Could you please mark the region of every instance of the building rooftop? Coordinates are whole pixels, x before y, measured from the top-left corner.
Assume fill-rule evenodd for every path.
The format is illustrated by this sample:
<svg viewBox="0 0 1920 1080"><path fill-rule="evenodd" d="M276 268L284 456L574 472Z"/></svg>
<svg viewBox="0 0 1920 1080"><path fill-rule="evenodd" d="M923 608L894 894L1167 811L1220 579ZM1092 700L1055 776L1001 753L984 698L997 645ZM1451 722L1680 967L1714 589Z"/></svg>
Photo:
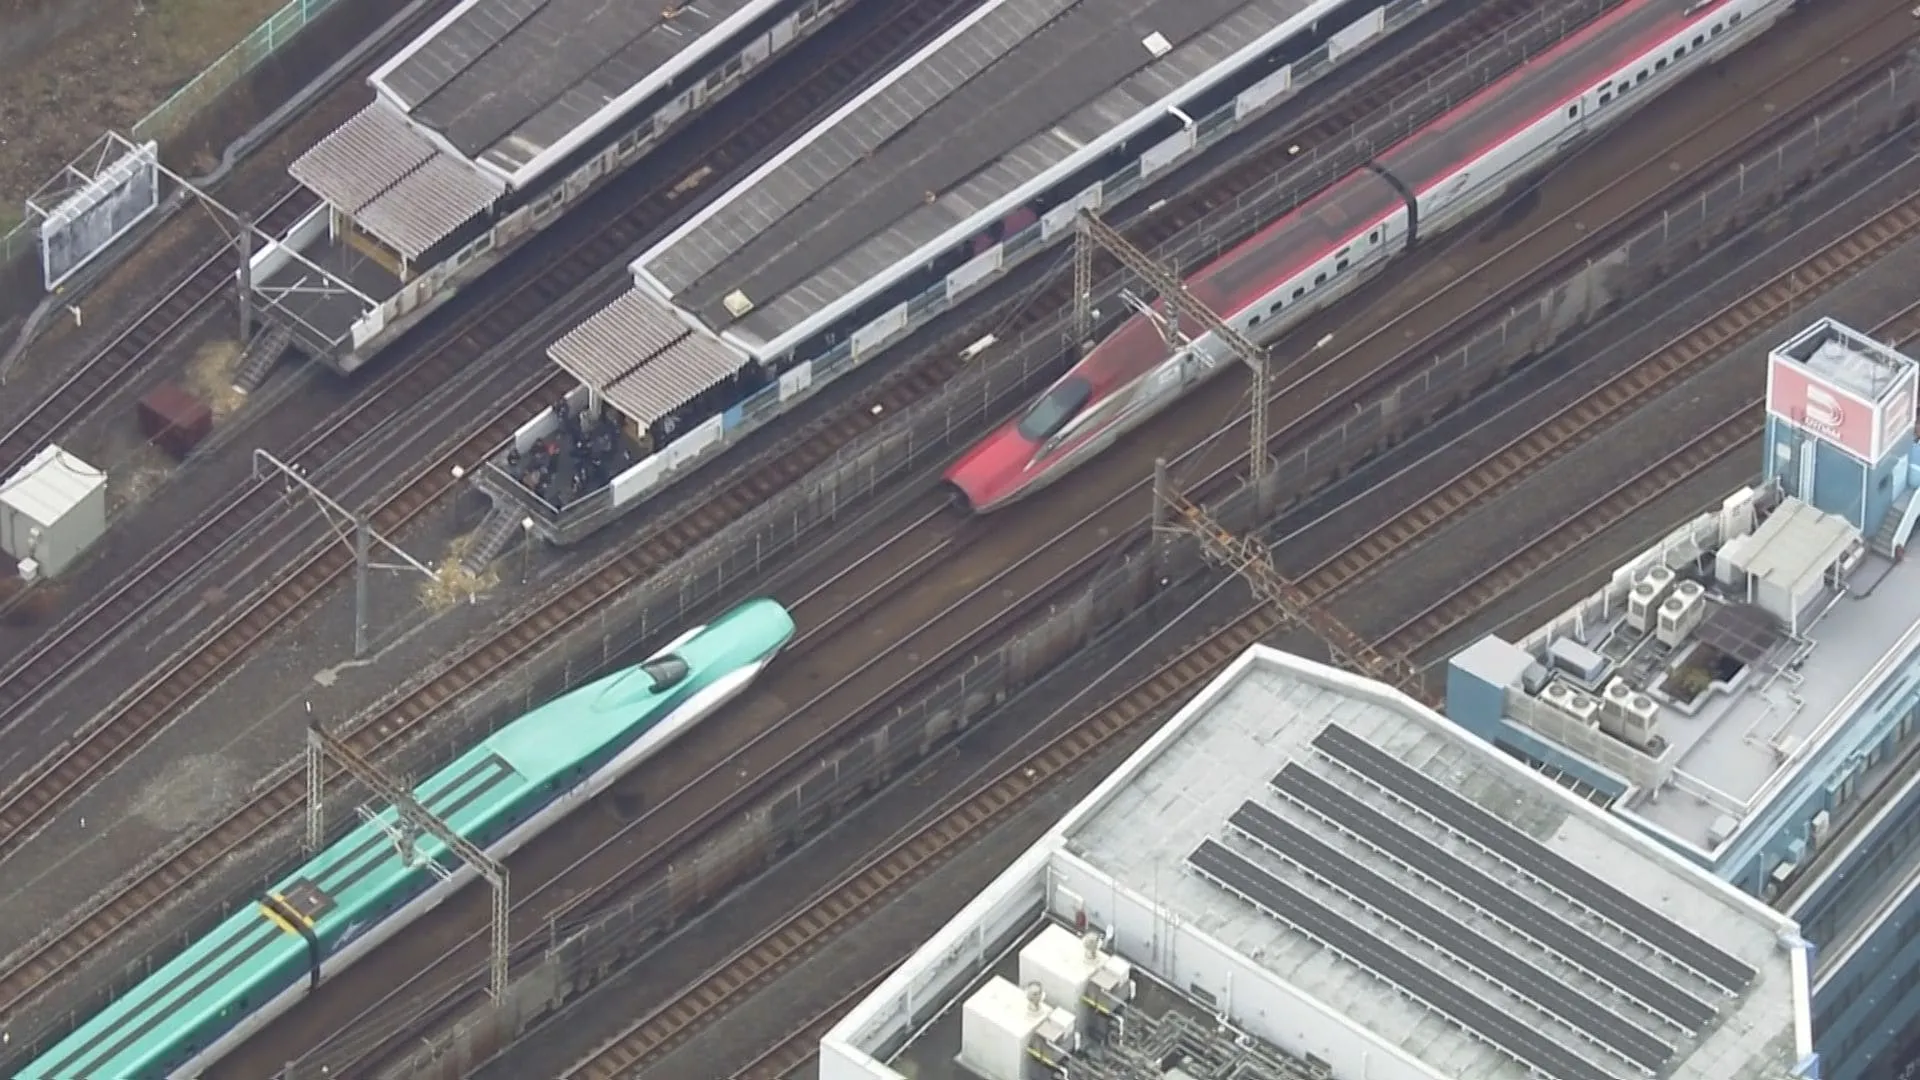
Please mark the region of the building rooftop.
<svg viewBox="0 0 1920 1080"><path fill-rule="evenodd" d="M603 0L466 0L374 73L371 81L382 97L398 105L416 124L438 135L448 147L518 187L580 142L580 133L597 130L667 83L681 68L785 0L702 0L698 3L608 3Z"/></svg>
<svg viewBox="0 0 1920 1080"><path fill-rule="evenodd" d="M1268 648L1244 655L1044 840L823 1040L822 1077L889 1076L837 1068L868 1045L888 1053L887 1027L902 1018L901 994L923 1001L954 939L1004 919L1024 886L1032 906L1106 931L1115 953L1168 984L1206 993L1235 1023L1292 1057L1327 1062L1334 1077L1623 1078L1650 1075L1698 1080L1744 1080L1780 1076L1811 1051L1806 954L1790 921L1668 852L1394 690Z"/></svg>
<svg viewBox="0 0 1920 1080"><path fill-rule="evenodd" d="M1892 389L1906 369L1907 361L1897 351L1828 317L1820 320L1776 349L1775 353L1795 361L1810 371L1869 402L1877 402Z"/></svg>
<svg viewBox="0 0 1920 1080"><path fill-rule="evenodd" d="M378 95L372 103L290 165L290 174L407 260L415 260L493 205L506 191L522 189L688 71L762 15L801 0L702 0L698 4L608 3L603 0L464 0L382 66L368 79Z"/></svg>
<svg viewBox="0 0 1920 1080"><path fill-rule="evenodd" d="M949 250L989 227L1167 115L1167 106L1200 93L1313 25L1346 0L987 0L979 9L828 117L633 263L635 279L762 360L784 355Z"/></svg>
<svg viewBox="0 0 1920 1080"><path fill-rule="evenodd" d="M1625 781L1614 808L1711 864L1817 759L1852 751L1837 745L1890 666L1920 639L1919 564L1873 556L1865 538L1845 520L1788 497L1773 506L1751 491L1676 532L1682 542L1664 544L1615 573L1608 586L1515 646L1490 637L1462 651L1454 665L1512 687L1505 715ZM1670 600L1680 588L1698 596L1697 612L1678 635L1640 628L1633 620L1633 591L1651 572L1663 574L1659 595ZM1650 720L1640 738L1607 729L1608 696L1618 682L1648 706ZM1599 662L1588 674L1569 669L1567 642ZM1584 714L1583 697L1603 714L1576 731L1561 713ZM1573 706L1548 712L1541 697L1572 691ZM1723 532L1728 521L1744 522L1731 537Z"/></svg>

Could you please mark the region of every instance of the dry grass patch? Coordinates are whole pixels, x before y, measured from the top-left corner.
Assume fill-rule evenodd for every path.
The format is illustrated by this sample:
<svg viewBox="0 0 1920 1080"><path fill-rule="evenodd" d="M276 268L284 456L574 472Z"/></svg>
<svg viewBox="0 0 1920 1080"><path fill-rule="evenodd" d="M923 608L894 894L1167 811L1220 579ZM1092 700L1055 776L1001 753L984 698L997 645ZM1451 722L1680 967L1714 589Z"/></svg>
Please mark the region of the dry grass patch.
<svg viewBox="0 0 1920 1080"><path fill-rule="evenodd" d="M220 339L201 344L188 366L186 376L189 390L208 404L216 421L223 419L245 404L246 396L234 388L234 377L245 350L236 340Z"/></svg>
<svg viewBox="0 0 1920 1080"><path fill-rule="evenodd" d="M439 613L472 600L492 589L500 581L497 571L491 566L477 573L467 570L463 561L474 540L474 534L468 532L449 543L447 554L437 567L434 576L421 584L420 591L421 602L430 612Z"/></svg>

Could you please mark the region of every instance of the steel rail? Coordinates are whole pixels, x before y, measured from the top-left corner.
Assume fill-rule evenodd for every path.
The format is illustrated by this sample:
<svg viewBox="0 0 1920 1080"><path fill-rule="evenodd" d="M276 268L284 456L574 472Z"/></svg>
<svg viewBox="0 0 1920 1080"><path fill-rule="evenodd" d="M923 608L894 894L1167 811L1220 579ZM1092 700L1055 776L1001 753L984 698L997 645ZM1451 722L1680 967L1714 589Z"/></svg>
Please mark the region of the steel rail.
<svg viewBox="0 0 1920 1080"><path fill-rule="evenodd" d="M1427 541L1474 510L1609 430L1614 422L1646 406L1786 319L1804 303L1828 293L1920 233L1920 193L1916 193L1749 291L1584 396L1540 420L1468 468L1457 480L1433 492L1380 529L1356 538L1296 582L1311 601L1326 599L1385 570L1396 557Z"/></svg>
<svg viewBox="0 0 1920 1080"><path fill-rule="evenodd" d="M231 840L233 830L223 829L182 851L183 860L158 870L146 879L149 889L140 889L137 882L118 893L102 910L109 917L83 922L73 940L78 949L70 949L53 940L33 950L41 955L29 958L32 984L20 992L22 997L68 964L61 954L92 953L105 938L153 903L151 886L158 884L164 895L268 825L262 824ZM406 715L375 725L384 730L397 729L417 720L449 698L498 671L525 647L504 650L493 644L481 648L460 663L449 666L450 682L406 700L396 709ZM593 599L575 598L569 606L577 606L575 617L583 617L617 584L623 585L664 564L703 536L681 523L664 530L660 537L675 550L656 552L652 558L634 558L634 552L603 571L583 593ZM271 819L291 805L270 793L266 799L228 821L229 827L242 817L253 821L263 810ZM915 400L926 387L919 378L902 383L896 390L900 406ZM1247 183L1271 170L1244 168L1227 177L1227 182ZM549 630L556 625L553 610L544 610L521 626L537 624ZM0 980L0 1003L19 999L10 995L12 979ZM1361 95L1349 95L1344 102L1342 115L1354 108ZM1407 76L1420 78L1431 72L1424 68ZM1329 132L1338 126L1323 119L1322 126ZM1442 58L1434 57L1428 67L1439 65Z"/></svg>
<svg viewBox="0 0 1920 1080"><path fill-rule="evenodd" d="M87 733L83 741L43 763L31 780L13 788L0 811L0 856L15 849L89 781L148 741L186 702L190 695L352 566L349 546L331 535L315 545L285 574L238 606L240 611L215 627ZM955 11L955 0L932 0L920 4L896 5L870 34L843 45L837 63L814 68L814 82L781 88L776 110L760 114L759 123L711 138L742 161L765 146L772 134L824 106L876 59L890 56L934 21ZM149 906L137 896L169 894L206 863L157 868L155 872L116 894L66 936L29 945L8 959L0 983L0 1010L11 1008ZM520 424L551 402L537 398L567 386L561 374L545 369L538 386L452 450L430 454L430 464L396 493L377 504L374 526L390 533L446 493L453 485L448 465L470 462L505 439ZM683 522L651 534L653 545L644 558L626 560L624 586L641 564L657 570L699 539L702 531ZM664 222L693 189L676 181L664 184L648 202L627 208L626 221ZM554 277L540 274L514 291L543 307L553 300ZM440 703L423 694L404 721L378 724L385 735L419 718ZM594 228L585 247L599 253L636 224L624 229ZM447 350L466 356L472 333L455 331ZM904 380L893 392L909 399L928 388L917 380ZM488 317L520 322L526 312L495 309ZM757 501L743 490L733 496L741 510ZM366 731L360 745L377 733ZM698 155L711 163L718 155ZM440 691L455 692L449 682Z"/></svg>
<svg viewBox="0 0 1920 1080"><path fill-rule="evenodd" d="M1262 606L1224 627L1122 698L1122 706L1105 711L1089 726L1078 729L1013 771L1019 792L990 795L944 820L957 825L949 836L934 830L906 842L850 878L847 888L776 927L680 997L655 1012L579 1066L572 1075L596 1077L619 1075L666 1052L748 987L756 985L835 930L843 928L896 889L894 884L921 872L932 861L1030 791L1028 770L1048 776L1060 770L1043 764L1051 753L1058 762L1076 761L1166 700L1212 673L1218 666L1284 623L1284 617ZM1683 448L1621 486L1638 492L1649 483L1671 484L1675 468L1690 476L1694 466L1724 456L1732 420L1695 439ZM1615 410L1645 402L1647 393L1620 395L1624 382L1610 382L1586 401L1611 401ZM1507 467L1497 456L1470 471L1460 490L1477 492L1482 484L1476 472ZM1339 554L1326 567L1340 560L1339 580L1323 598L1371 575L1354 574ZM1641 380L1672 365L1657 362L1639 367ZM1830 269L1837 278L1862 264L1857 258ZM1576 436L1589 430L1593 421L1582 412L1583 423L1567 430ZM1861 233L1884 237L1908 226L1887 230L1861 229ZM1873 250L1884 252L1893 242L1875 243ZM1670 387L1672 380L1661 376L1653 381ZM1755 329L1757 320L1748 318L1745 329ZM988 791L1006 791L1004 783ZM1859 242L1860 232L1847 239Z"/></svg>
<svg viewBox="0 0 1920 1080"><path fill-rule="evenodd" d="M856 1004L880 985L893 969L889 968L872 978L863 981L836 997L809 1020L785 1033L731 1075L730 1080L786 1080L818 1053L820 1039Z"/></svg>
<svg viewBox="0 0 1920 1080"><path fill-rule="evenodd" d="M200 688L268 631L290 617L351 566L348 546L330 539L293 562L296 568L237 605L237 612L143 683L69 745L39 763L0 797L0 859L13 852L93 780L160 729ZM270 478L254 481L180 541L65 632L46 642L0 691L0 716L12 717L93 653L99 642L139 617L175 583L201 568L215 549L233 537L253 534L252 524L280 507L278 485ZM607 263L608 256L659 228L696 188L661 182L647 198L626 206L614 225L589 230L550 265L522 276L505 303L489 307L478 328L453 326L425 360L394 373L395 382L423 393L468 362L476 340L502 340L573 286ZM467 442L453 461L433 457L399 493L372 508L375 527L388 532L453 487L448 466L470 464L553 401L570 383L563 373L549 367L540 389L484 427L491 442ZM832 99L861 69L836 66L808 86L792 88L752 125L711 140L720 146L718 155L693 155L709 163L748 160L775 134ZM378 393L345 414L295 460L317 466L336 458L339 445L402 413L413 403L391 393ZM862 38L843 55L888 53L954 5L952 0L901 6L873 35Z"/></svg>
<svg viewBox="0 0 1920 1080"><path fill-rule="evenodd" d="M943 523L936 538L921 537L920 530L935 519L923 510L921 518L860 558L857 567L874 559L878 553L915 540L927 544L882 583L863 592L858 603L845 605L818 623L802 615L801 625L814 627L789 646L788 663L794 663L829 626L878 602L914 581L914 571L938 556L953 557L955 545L972 544L987 534L976 522L971 529L949 531ZM1055 572L1040 584L1013 589L1003 586L1009 575L1027 568L1030 558L996 572L991 580L951 604L943 615L927 622L933 626L967 605L978 605L995 590L1021 598L991 618L976 620L958 642L942 649L936 658L921 657L923 665L931 668L980 644L998 628L1032 613L1050 596L1072 586L1099 556L1092 557ZM852 723L884 708L884 702L904 692L913 680L904 677L879 690L861 704L830 710L847 720L818 733L796 749L785 752L774 766L761 772L756 789L769 782L768 776L786 776L841 738ZM562 880L613 844L623 842L629 834L652 823L653 815L663 806L681 806L683 798L705 786L717 785L724 771L738 768L741 759L789 732L789 725L778 723L665 798L652 800L653 809L555 878ZM792 711L795 716L817 713L826 699L878 666L879 656ZM420 986L439 965L434 964L382 996L383 1003L406 997L415 1000L432 992ZM1418 70L1401 72L1400 85L1425 76L1446 62L1445 51L1428 52L1426 63ZM1248 183L1269 173L1255 162L1230 170L1225 184ZM715 822L738 806L733 798L704 812L701 822ZM1477 28L1511 12L1488 8L1471 24ZM553 919L567 917L581 905L569 901L555 914L547 916L542 926L550 925ZM1346 123L1360 95L1348 95L1338 113ZM547 890L541 885L516 900L516 907L538 899ZM1463 46L1474 38L1465 26L1455 26L1450 32ZM618 884L573 891L588 898L600 894ZM1325 119L1311 129L1331 134L1337 126ZM1273 156L1283 161L1292 151L1275 148ZM1377 87L1369 97L1376 100L1388 97ZM1101 556L1121 545L1117 542L1102 549ZM382 1006L376 1005L366 1011L369 1016L377 1014ZM837 578L820 589L836 587ZM697 833L704 825L681 831ZM454 952L470 943L462 942ZM801 603L812 600L810 593Z"/></svg>
<svg viewBox="0 0 1920 1080"><path fill-rule="evenodd" d="M51 442L56 434L87 413L103 396L122 388L169 343L175 331L199 314L232 284L239 265L230 243L209 255L138 318L35 403L27 413L0 436L0 476L7 475ZM271 235L282 231L317 204L317 199L299 187L281 194L263 213L257 227Z"/></svg>
<svg viewBox="0 0 1920 1080"><path fill-rule="evenodd" d="M1445 595L1405 618L1380 639L1384 644L1410 655L1422 653L1467 622L1490 602L1514 590L1520 583L1671 491L1682 481L1755 442L1757 424L1764 416L1763 399L1757 396L1742 404L1735 412L1690 438L1685 444L1626 478L1590 505L1448 591ZM1920 302L1915 302L1874 328L1873 335L1903 343L1920 334Z"/></svg>

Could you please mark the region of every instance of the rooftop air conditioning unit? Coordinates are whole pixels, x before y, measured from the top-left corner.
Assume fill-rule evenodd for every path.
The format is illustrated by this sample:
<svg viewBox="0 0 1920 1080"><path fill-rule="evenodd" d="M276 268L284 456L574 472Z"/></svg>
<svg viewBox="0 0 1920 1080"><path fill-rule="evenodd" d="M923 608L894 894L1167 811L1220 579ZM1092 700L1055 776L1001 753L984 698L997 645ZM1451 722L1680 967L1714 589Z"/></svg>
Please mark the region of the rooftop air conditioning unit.
<svg viewBox="0 0 1920 1080"><path fill-rule="evenodd" d="M1634 693L1625 704L1625 714L1622 719L1623 730L1620 737L1631 745L1644 749L1653 742L1658 733L1658 704L1648 695Z"/></svg>
<svg viewBox="0 0 1920 1080"><path fill-rule="evenodd" d="M1593 728L1598 727L1600 703L1593 697L1563 682L1557 680L1548 686L1541 696L1541 701L1584 727Z"/></svg>
<svg viewBox="0 0 1920 1080"><path fill-rule="evenodd" d="M1676 588L1661 605L1656 636L1659 641L1671 648L1677 648L1705 620L1706 604L1703 591L1695 582L1683 582L1692 589Z"/></svg>
<svg viewBox="0 0 1920 1080"><path fill-rule="evenodd" d="M1603 731L1617 737L1624 737L1625 721L1628 714L1627 702L1639 692L1623 678L1617 676L1606 684L1601 704L1601 726Z"/></svg>
<svg viewBox="0 0 1920 1080"><path fill-rule="evenodd" d="M1658 609L1673 584L1674 574L1670 569L1662 565L1657 565L1646 571L1633 586L1628 595L1628 624L1636 631L1644 634L1652 631L1656 625Z"/></svg>

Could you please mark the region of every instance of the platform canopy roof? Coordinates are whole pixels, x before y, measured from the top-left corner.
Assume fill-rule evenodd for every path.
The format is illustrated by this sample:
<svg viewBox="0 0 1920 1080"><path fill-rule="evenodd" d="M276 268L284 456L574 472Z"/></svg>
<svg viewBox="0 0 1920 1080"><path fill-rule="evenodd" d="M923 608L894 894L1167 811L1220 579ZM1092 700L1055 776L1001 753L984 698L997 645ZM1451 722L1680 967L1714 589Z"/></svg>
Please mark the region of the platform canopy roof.
<svg viewBox="0 0 1920 1080"><path fill-rule="evenodd" d="M292 163L288 173L331 205L350 216L362 229L410 261L419 259L432 247L491 206L507 190L504 182L440 147L384 99L378 99Z"/></svg>
<svg viewBox="0 0 1920 1080"><path fill-rule="evenodd" d="M548 354L561 368L604 397L621 414L643 426L660 419L738 371L747 359L714 337L694 330L671 306L639 288L632 289L553 344Z"/></svg>

